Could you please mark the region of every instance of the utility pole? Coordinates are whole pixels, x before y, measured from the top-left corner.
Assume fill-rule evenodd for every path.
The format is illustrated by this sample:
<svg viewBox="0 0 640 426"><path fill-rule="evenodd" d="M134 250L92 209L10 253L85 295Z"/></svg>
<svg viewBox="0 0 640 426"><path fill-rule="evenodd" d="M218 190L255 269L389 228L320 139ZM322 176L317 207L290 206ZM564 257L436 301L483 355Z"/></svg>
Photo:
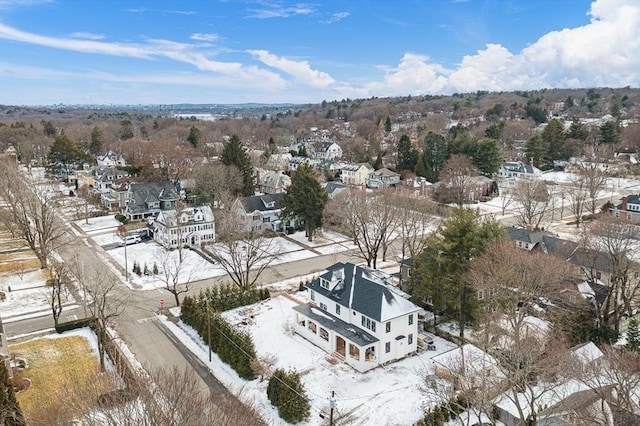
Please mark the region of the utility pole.
<svg viewBox="0 0 640 426"><path fill-rule="evenodd" d="M212 361L211 344L210 319L210 309L207 302L207 340L208 348L209 362L211 362Z"/></svg>
<svg viewBox="0 0 640 426"><path fill-rule="evenodd" d="M336 392L332 391L330 401L330 421L329 425L332 426L333 426L333 417L335 406L335 401L334 399L335 393Z"/></svg>

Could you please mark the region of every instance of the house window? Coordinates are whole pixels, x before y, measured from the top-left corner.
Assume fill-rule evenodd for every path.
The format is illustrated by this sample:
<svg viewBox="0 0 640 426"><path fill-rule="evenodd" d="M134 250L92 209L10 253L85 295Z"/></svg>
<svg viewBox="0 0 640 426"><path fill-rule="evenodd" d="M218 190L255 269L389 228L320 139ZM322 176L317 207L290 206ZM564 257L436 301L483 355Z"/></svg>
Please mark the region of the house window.
<svg viewBox="0 0 640 426"><path fill-rule="evenodd" d="M328 281L324 280L325 279L320 279L320 286L323 288L328 290L329 289L329 285Z"/></svg>
<svg viewBox="0 0 640 426"><path fill-rule="evenodd" d="M312 291L310 293L311 300L315 301L315 293L316 292Z"/></svg>
<svg viewBox="0 0 640 426"><path fill-rule="evenodd" d="M413 315L414 314L410 314L408 318L408 325L412 325L414 320Z"/></svg>
<svg viewBox="0 0 640 426"><path fill-rule="evenodd" d="M391 349L391 344L390 342L386 342L385 345L385 353L389 353Z"/></svg>
<svg viewBox="0 0 640 426"><path fill-rule="evenodd" d="M408 334L408 343L410 346L413 342L413 334L411 333L412 334Z"/></svg>
<svg viewBox="0 0 640 426"><path fill-rule="evenodd" d="M480 290L477 292L477 296L478 300L483 300L484 298L484 290Z"/></svg>
<svg viewBox="0 0 640 426"><path fill-rule="evenodd" d="M321 309L327 311L327 305L321 302L320 301L319 305Z"/></svg>
<svg viewBox="0 0 640 426"><path fill-rule="evenodd" d="M339 315L340 315L340 305L338 304L336 304L335 309L336 314Z"/></svg>
<svg viewBox="0 0 640 426"><path fill-rule="evenodd" d="M268 217L264 217L263 219L263 223L268 223L270 222L270 218Z"/></svg>
<svg viewBox="0 0 640 426"><path fill-rule="evenodd" d="M317 333L317 327L315 323L310 321L309 324L309 328L313 333Z"/></svg>
<svg viewBox="0 0 640 426"><path fill-rule="evenodd" d="M386 333L389 333L391 330L391 323L389 322L387 322L385 326L386 330Z"/></svg>
<svg viewBox="0 0 640 426"><path fill-rule="evenodd" d="M602 277L602 273L598 271L597 273L596 271L596 279L600 280Z"/></svg>
<svg viewBox="0 0 640 426"><path fill-rule="evenodd" d="M327 331L323 328L321 327L319 330L319 336L323 339L327 341L329 340L329 336Z"/></svg>
<svg viewBox="0 0 640 426"><path fill-rule="evenodd" d="M374 332L376 331L376 322L368 318L363 315L361 319L362 326Z"/></svg>

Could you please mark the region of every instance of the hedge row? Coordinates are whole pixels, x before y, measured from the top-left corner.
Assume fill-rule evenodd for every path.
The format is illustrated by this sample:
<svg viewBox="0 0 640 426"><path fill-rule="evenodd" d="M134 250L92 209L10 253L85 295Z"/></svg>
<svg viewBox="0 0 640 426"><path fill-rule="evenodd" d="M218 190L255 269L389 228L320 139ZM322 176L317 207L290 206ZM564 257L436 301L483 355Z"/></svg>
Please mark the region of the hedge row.
<svg viewBox="0 0 640 426"><path fill-rule="evenodd" d="M181 312L182 321L195 329L203 340L208 343L212 351L218 354L221 360L229 365L244 379L251 380L255 378L255 374L251 366L251 361L256 358L255 346L249 334L235 329L226 320L211 309L207 313L206 304L200 304L187 295L182 303ZM212 340L209 342L209 335Z"/></svg>
<svg viewBox="0 0 640 426"><path fill-rule="evenodd" d="M270 296L269 289L258 289L254 288L248 291L244 291L234 284L226 283L221 285L207 288L205 291L201 291L195 299L197 304L204 310L207 306L217 312L221 312L233 309L239 307L253 304L262 300L267 300Z"/></svg>

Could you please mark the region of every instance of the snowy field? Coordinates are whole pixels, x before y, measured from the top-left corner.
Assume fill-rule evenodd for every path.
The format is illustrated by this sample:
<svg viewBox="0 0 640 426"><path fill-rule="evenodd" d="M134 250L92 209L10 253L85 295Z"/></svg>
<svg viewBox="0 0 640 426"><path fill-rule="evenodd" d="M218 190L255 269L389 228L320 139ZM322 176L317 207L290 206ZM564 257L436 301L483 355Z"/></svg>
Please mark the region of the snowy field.
<svg viewBox="0 0 640 426"><path fill-rule="evenodd" d="M320 425L324 422L319 416L320 412L328 414L331 391L336 391L337 418L352 419L352 425L400 425L413 424L422 416L426 404L430 404L430 395L424 391L424 378L433 373L431 357L456 347L451 343L435 336L436 351L426 352L386 366L380 367L363 374L342 363L333 365L327 360L328 354L298 335L293 335L285 331L294 319L292 308L296 303L287 298L280 296L252 306L226 312L225 316L234 324L249 323L243 328L252 334L258 356L276 355L276 366L287 369L295 369L302 374L302 379L312 407L308 425ZM284 424L266 397L267 381L245 381L214 355L212 363L208 363L208 353L202 341L191 328L181 323L180 328L167 321L166 325L197 355L232 392L239 393L242 400L255 402L266 422L271 425ZM243 312L251 313L253 319L245 316Z"/></svg>

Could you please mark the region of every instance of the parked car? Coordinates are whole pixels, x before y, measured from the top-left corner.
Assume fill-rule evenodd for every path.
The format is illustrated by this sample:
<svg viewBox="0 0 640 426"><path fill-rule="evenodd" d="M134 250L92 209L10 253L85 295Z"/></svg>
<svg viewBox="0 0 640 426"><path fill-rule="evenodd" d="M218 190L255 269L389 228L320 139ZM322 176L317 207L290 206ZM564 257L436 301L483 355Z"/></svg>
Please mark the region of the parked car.
<svg viewBox="0 0 640 426"><path fill-rule="evenodd" d="M127 245L140 243L143 240L137 235L133 235L131 236L127 236L122 240L119 243L120 246L123 246Z"/></svg>

